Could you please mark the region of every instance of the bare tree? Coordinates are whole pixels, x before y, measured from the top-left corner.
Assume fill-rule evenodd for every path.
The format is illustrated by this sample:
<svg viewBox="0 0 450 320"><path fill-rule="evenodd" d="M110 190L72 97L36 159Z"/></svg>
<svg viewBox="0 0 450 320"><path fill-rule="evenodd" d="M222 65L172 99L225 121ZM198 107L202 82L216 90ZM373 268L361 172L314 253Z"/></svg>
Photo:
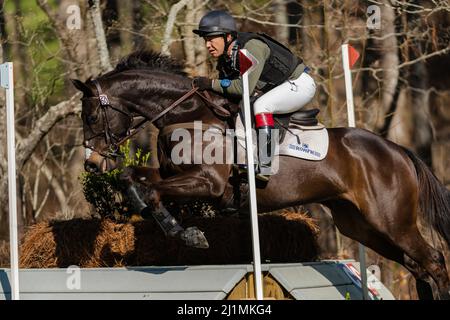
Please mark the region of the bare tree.
<svg viewBox="0 0 450 320"><path fill-rule="evenodd" d="M277 36L280 42L288 44L289 40L288 16L287 5L287 1L283 0L274 0L273 3L273 10L275 18L275 22L278 24L277 29Z"/></svg>
<svg viewBox="0 0 450 320"><path fill-rule="evenodd" d="M173 5L170 10L167 21L162 42L162 45L161 52L166 55L170 55L170 46L173 41L172 34L178 13L188 4L194 1L195 0L180 0L180 1Z"/></svg>
<svg viewBox="0 0 450 320"><path fill-rule="evenodd" d="M97 47L100 61L101 72L106 72L112 69L104 30L103 25L102 17L101 16L99 0L90 0L90 15L92 19L94 26L95 34L97 43Z"/></svg>
<svg viewBox="0 0 450 320"><path fill-rule="evenodd" d="M207 66L206 62L207 58L207 52L204 46L203 40L192 33L193 29L197 27L199 21L205 12L203 11L204 4L209 1L199 0L193 0L186 5L185 26L183 29L183 45L186 63L187 72L194 75L207 75Z"/></svg>
<svg viewBox="0 0 450 320"><path fill-rule="evenodd" d="M130 52L133 48L133 1L118 1L117 6L118 4L118 9L120 29L120 36L121 46L122 52Z"/></svg>

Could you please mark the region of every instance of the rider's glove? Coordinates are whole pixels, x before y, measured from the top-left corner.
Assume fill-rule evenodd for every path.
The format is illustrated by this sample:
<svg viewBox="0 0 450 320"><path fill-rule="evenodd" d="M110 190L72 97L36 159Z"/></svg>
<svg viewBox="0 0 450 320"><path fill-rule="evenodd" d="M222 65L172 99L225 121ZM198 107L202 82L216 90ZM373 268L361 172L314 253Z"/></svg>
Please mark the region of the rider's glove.
<svg viewBox="0 0 450 320"><path fill-rule="evenodd" d="M195 77L193 81L193 84L194 86L199 88L199 90L208 90L212 89L212 80L206 77Z"/></svg>

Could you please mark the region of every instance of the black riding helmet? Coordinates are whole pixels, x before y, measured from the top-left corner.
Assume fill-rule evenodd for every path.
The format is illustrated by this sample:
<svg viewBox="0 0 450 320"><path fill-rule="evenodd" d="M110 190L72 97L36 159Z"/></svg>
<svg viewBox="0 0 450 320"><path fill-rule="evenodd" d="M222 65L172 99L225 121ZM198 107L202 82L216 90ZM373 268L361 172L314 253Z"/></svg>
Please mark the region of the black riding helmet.
<svg viewBox="0 0 450 320"><path fill-rule="evenodd" d="M192 31L196 34L202 37L218 35L223 35L230 34L234 37L237 31L236 28L236 24L234 19L231 15L224 11L220 10L211 11L202 17L199 24L199 28Z"/></svg>
<svg viewBox="0 0 450 320"><path fill-rule="evenodd" d="M222 36L225 44L224 53L226 53L231 43L236 39L237 33L236 24L234 19L231 15L224 11L220 10L211 11L202 17L199 24L199 28L192 31L201 37L214 36ZM227 34L231 34L232 37L231 41L227 41Z"/></svg>

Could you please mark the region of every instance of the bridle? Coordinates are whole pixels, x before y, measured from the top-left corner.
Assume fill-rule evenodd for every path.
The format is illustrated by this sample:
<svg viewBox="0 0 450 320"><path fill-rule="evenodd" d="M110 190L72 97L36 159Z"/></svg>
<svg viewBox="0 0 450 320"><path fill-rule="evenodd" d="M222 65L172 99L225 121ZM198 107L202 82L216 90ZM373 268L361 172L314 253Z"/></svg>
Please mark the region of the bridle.
<svg viewBox="0 0 450 320"><path fill-rule="evenodd" d="M222 116L229 117L231 112L213 102L207 91L201 94L195 86L181 97L175 101L168 107L151 119L145 118L135 125L133 124L135 116L133 114L112 105L108 96L104 93L98 80L92 80L92 82L96 87L99 96L83 98L80 100L98 100L99 104L97 108L101 109L103 124L103 131L102 131L91 136L84 141L84 146L96 152L106 158L113 159L121 155L118 152L120 146L136 134L144 129L150 124L152 124L186 100L195 94L202 98L206 103L214 111ZM107 108L110 108L115 111L126 115L129 119L128 129L125 136L121 138L117 136L112 132L107 114ZM89 141L101 135L105 136L106 147L102 150L98 150L89 144Z"/></svg>

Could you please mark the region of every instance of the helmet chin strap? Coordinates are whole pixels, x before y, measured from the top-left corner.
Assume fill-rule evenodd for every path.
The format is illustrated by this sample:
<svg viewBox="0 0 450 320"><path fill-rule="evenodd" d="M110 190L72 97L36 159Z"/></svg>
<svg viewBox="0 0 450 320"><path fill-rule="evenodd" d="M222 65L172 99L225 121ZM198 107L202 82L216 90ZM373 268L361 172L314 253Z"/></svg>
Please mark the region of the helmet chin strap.
<svg viewBox="0 0 450 320"><path fill-rule="evenodd" d="M224 50L223 55L228 55L228 51L229 47L236 39L236 38L232 33L231 35L231 39L228 43L227 39L227 35L229 34L224 34L223 36L225 47L224 45Z"/></svg>

